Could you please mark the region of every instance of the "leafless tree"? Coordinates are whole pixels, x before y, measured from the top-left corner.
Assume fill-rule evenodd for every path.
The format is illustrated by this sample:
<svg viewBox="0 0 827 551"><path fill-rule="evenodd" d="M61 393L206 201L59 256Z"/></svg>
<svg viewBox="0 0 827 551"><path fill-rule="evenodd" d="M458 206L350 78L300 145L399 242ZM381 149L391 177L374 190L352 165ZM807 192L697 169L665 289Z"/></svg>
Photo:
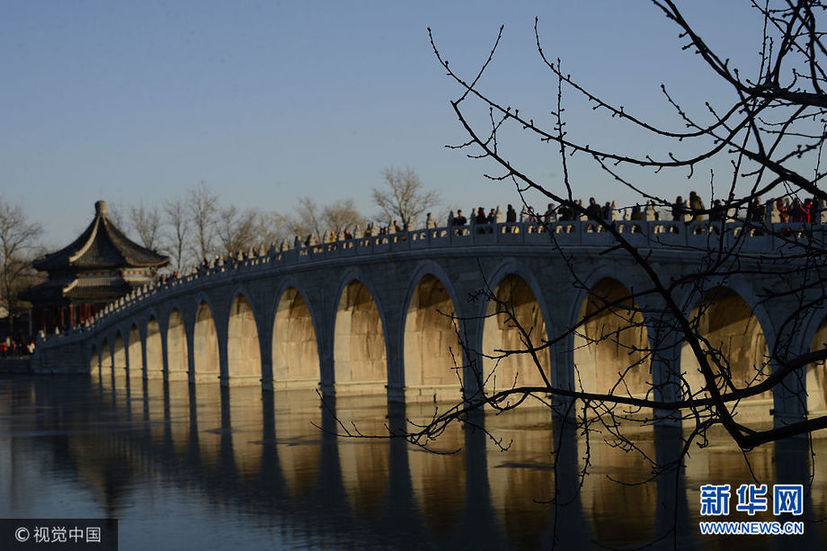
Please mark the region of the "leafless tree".
<svg viewBox="0 0 827 551"><path fill-rule="evenodd" d="M301 197L294 215L283 215L281 219L283 225L289 228L292 234L304 237L308 234L315 235L320 241L326 232L334 232L338 234L347 228L351 229L358 224L362 224L366 221L356 207L352 199L337 200L325 206L319 206L311 197Z"/></svg>
<svg viewBox="0 0 827 551"><path fill-rule="evenodd" d="M323 217L325 221L327 231L332 231L338 234L342 232L347 228L351 229L355 226L364 222L364 218L355 206L353 199L346 199L336 201L326 206L323 210Z"/></svg>
<svg viewBox="0 0 827 551"><path fill-rule="evenodd" d="M255 232L260 226L258 213L250 209L241 211L232 204L219 211L217 227L217 234L225 253L232 254L255 246L262 237Z"/></svg>
<svg viewBox="0 0 827 551"><path fill-rule="evenodd" d="M31 270L30 258L27 257L27 252L35 245L35 241L43 231L40 225L28 221L21 206L12 204L0 199L0 266L2 281L0 281L0 297L7 303L9 331L14 333L14 317L18 310L18 294L22 282Z"/></svg>
<svg viewBox="0 0 827 551"><path fill-rule="evenodd" d="M719 209L746 227L740 239L727 240L723 218L720 232L711 228L710 250L695 274L679 282L665 281L643 253L609 220L595 219L596 231L606 232L616 241L613 250L624 251L644 272L651 286L624 297L594 296L597 306L566 333L577 332L600 313L618 310L618 305L653 295L662 303L660 339L644 351L647 361L677 341L687 343L696 359L703 382L700 389L684 380L671 382L683 389L675 398L625 396L617 392L591 393L557 387L549 380L543 392L580 401L584 407L599 415L601 408L623 404L671 412L691 411L699 434L716 425L722 425L743 450L827 426L827 417L804 419L766 430L750 429L734 414L740 400L783 385L795 388L809 363L827 358L827 350L802 353L791 349L789 340L781 337L746 385L730 376L727 350L706 340L699 329L706 304L689 317L678 297L688 288L702 288L705 281L746 270L766 268L793 278L807 270L811 277L795 278L791 288L766 293L764 300L807 295L779 333L788 336L802 323L801 312L826 298L818 290L823 281L823 242L819 236L768 226L762 218L739 216L763 194L787 197L813 196L817 203L827 198L820 185L825 173L819 159L827 133L827 95L821 90L826 81L821 62L827 54L816 18L825 9L821 2L750 4L763 15L764 29L759 71L752 77L745 77L728 57L712 50L672 0L651 1L679 30L686 50L694 51L709 69L732 88L732 103L716 106L704 101L706 117L690 116L691 109L679 104L663 85L664 100L675 110L678 129L663 128L585 88L561 68L561 61L546 55L538 23L534 25L538 56L559 82L551 129L542 127L532 116L488 95L479 84L495 55L503 33L502 27L485 62L469 79L459 73L440 52L432 36L435 55L446 72L461 88L459 97L450 104L470 139L456 148L470 150L469 156L494 161L503 171L486 177L511 184L521 193L531 189L585 217L588 211L575 201L575 176L568 171L572 155L591 159L617 184L628 188L656 206L672 208L671 201L654 190L639 187L622 170L651 170L666 176L673 169L690 174L724 156L734 168L717 199L722 200ZM671 152L658 159L655 153L638 156L570 138L564 114L564 96L571 91L618 124L644 131L665 141ZM558 149L563 178L557 187L544 184L505 156L501 139L511 125ZM778 232L794 251L785 254L801 263L791 268L752 256L743 249L744 237L755 232ZM523 396L541 389L515 386L492 395L481 392L480 401L496 407L511 407ZM535 355L566 335L553 335L540 344L526 332L523 336L524 349L499 351L504 355L521 353ZM697 217L715 216L716 209L706 209L697 203L684 208ZM568 260L575 281L583 281L576 263ZM474 118L480 103L486 114L482 120ZM598 337L620 342L617 334ZM509 323L521 324L513 314ZM770 373L770 363L779 366Z"/></svg>
<svg viewBox="0 0 827 551"><path fill-rule="evenodd" d="M255 234L260 243L264 246L277 245L283 241L291 243L297 233L294 229L294 222L284 215L277 212L264 212L258 213L257 222L257 227Z"/></svg>
<svg viewBox="0 0 827 551"><path fill-rule="evenodd" d="M372 189L372 195L375 203L389 220L397 219L407 229L409 223L416 226L425 212L439 202L439 194L434 190L426 190L421 180L415 171L410 167L401 168L389 167L383 171L384 187Z"/></svg>
<svg viewBox="0 0 827 551"><path fill-rule="evenodd" d="M187 207L194 234L194 244L196 255L200 258L206 258L214 254L214 242L216 238L216 227L218 214L220 209L218 196L202 181L198 186L189 189L187 195Z"/></svg>
<svg viewBox="0 0 827 551"><path fill-rule="evenodd" d="M554 333L538 335L507 294L485 287L472 300L486 300L495 306L487 314L518 333L517 342L490 352L465 348L464 401L436 412L431 423L404 435L412 442L425 446L452 422L467 422L470 414L484 407L503 412L537 399L587 434L598 426L624 450L639 451L634 438L624 432L625 423L681 422L685 430L684 453L694 443L705 444L709 430L718 425L745 451L764 444L802 435L827 427L827 417L810 414L802 388L808 367L827 360L827 343L816 343L813 350L802 350L793 343L809 312L827 303L827 244L820 228L827 196L821 186L826 173L820 159L827 134L827 86L822 1L746 3L760 14L763 24L757 69L749 77L727 53L715 51L672 0L652 0L650 4L678 29L683 49L694 54L730 90L730 102L715 104L705 96L696 98L698 106L683 104L663 85L664 102L675 112L674 124L666 127L603 97L562 69L562 61L548 54L539 23L535 23L536 53L558 84L549 127L543 125L543 113L532 114L492 95L483 87L504 34L501 28L481 66L466 76L430 38L438 63L460 89L451 106L468 139L452 147L499 169L485 177L515 188L526 205L525 192L537 193L572 213L570 220L591 218L589 231L605 233L613 241L602 253L625 256L646 281L643 287L618 292L590 289L576 256L559 243L553 228L541 223L576 287L590 293L577 324ZM579 177L572 159L593 161L611 183L636 194L640 203L675 214L680 221L664 231L702 231L707 237L704 247L685 247L681 252L698 258L696 267L676 279L665 277L648 253L633 241L634 225L592 215L577 199ZM741 273L769 282L759 292L760 304L769 307L783 304L784 319L775 330L777 339L754 363L749 373L735 375L736 355L727 344L707 337L708 316L718 299L719 286ZM576 366L571 382L564 384L549 377L542 361L551 348L579 340L583 347L610 342L626 362L608 388L586 387ZM565 106L571 99L584 102L616 126L663 141L663 149L639 154L630 149L600 146L601 136L586 140L575 138ZM555 185L508 155L507 142L520 133L534 142L548 143L558 155L561 178ZM673 180L701 173L709 175L710 209L697 199L681 207L662 194L663 186L640 184L642 172ZM774 391L776 398L798 412L768 428L755 426L741 413L745 400ZM687 349L698 369L671 370L640 393L631 392L629 379L657 362L674 361L676 347ZM789 200L813 198L808 221L788 224L772 204L759 207L757 199L768 196ZM514 377L505 382L496 372L505 361L516 356L528 357L542 382L529 385ZM781 244L780 258L751 252L747 244L752 236L771 236ZM697 227L682 222L689 217L710 221ZM676 473L685 458L683 454L668 465ZM729 166L732 172L721 178L719 166ZM483 369L481 361L493 362L493 372ZM653 472L664 473L666 465L653 465Z"/></svg>
<svg viewBox="0 0 827 551"><path fill-rule="evenodd" d="M188 216L188 210L184 199L180 198L165 201L163 205L163 210L165 221L167 246L165 248L169 253L172 258L174 269L180 271L184 266L188 264L186 260L187 251L190 246L191 232L191 225Z"/></svg>
<svg viewBox="0 0 827 551"><path fill-rule="evenodd" d="M108 202L106 212L106 217L108 221L116 226L120 231L128 231L128 209L121 204L114 202Z"/></svg>
<svg viewBox="0 0 827 551"><path fill-rule="evenodd" d="M296 234L300 236L309 233L314 235L320 239L324 233L326 227L321 210L313 198L306 196L299 199L298 205L295 211L295 217L288 216L291 220Z"/></svg>
<svg viewBox="0 0 827 551"><path fill-rule="evenodd" d="M153 250L158 248L162 225L161 220L161 212L154 208L145 206L142 200L138 206L131 206L129 209L129 218L130 224L141 240L143 247Z"/></svg>

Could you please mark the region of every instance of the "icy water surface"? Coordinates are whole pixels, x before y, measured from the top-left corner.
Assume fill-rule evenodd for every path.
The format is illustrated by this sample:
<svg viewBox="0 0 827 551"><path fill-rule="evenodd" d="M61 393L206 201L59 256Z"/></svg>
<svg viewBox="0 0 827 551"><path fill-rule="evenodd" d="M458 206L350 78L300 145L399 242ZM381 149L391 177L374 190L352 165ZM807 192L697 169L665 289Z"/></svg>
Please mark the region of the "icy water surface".
<svg viewBox="0 0 827 551"><path fill-rule="evenodd" d="M114 387L81 377L0 378L0 518L115 517L119 519L121 550L301 549L549 549L555 542L559 549L635 547L653 542L655 548L673 548L672 528L677 527L679 549L824 549L827 531L817 520L825 517L826 442L814 439L815 458L811 460L805 441L764 447L749 454L749 463L721 436L706 449L693 451L683 475L652 478L651 460L673 457L681 447L675 430L640 429L633 435L640 452L628 453L593 433L589 439L554 426L547 411L535 408L477 420L511 447L505 453L482 431L450 427L434 447L443 454L429 453L397 439L341 438L332 434L355 425L365 436L423 421L433 414L433 404L388 410L384 397L340 399L323 407L314 391L262 392L255 387L221 388L216 384L133 380ZM698 533L700 484L731 484L735 487L746 482L805 482L813 460L816 464L813 490L805 495L805 536L702 536ZM557 491L566 505L555 508L549 501ZM743 513L733 514L726 520L754 520ZM753 519L774 520L771 512L757 514ZM590 476L578 476L588 461ZM556 467L551 452L561 449Z"/></svg>

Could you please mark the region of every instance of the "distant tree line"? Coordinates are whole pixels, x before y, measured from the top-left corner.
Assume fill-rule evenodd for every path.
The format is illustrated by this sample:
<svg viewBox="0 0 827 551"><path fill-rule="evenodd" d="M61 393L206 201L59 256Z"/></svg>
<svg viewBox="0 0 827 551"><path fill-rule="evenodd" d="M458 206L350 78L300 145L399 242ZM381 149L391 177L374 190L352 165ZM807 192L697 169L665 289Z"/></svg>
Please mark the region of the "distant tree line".
<svg viewBox="0 0 827 551"><path fill-rule="evenodd" d="M14 335L14 319L22 309L17 297L19 292L37 283L38 277L32 267L33 257L39 252L35 248L42 231L41 226L28 220L21 206L12 204L0 196L0 309L5 315L9 334Z"/></svg>
<svg viewBox="0 0 827 551"><path fill-rule="evenodd" d="M243 209L222 201L211 187L203 182L188 189L180 196L152 205L142 203L126 206L109 204L109 217L123 231L143 246L169 255L172 269L177 270L200 262L204 259L277 243L285 240L291 243L297 237L304 240L309 236L322 241L325 234L342 235L345 230L364 228L369 224L390 225L395 219L402 226L422 223L427 210L437 206L440 197L435 190L427 190L414 169L389 167L383 170L382 184L372 190L372 197L377 210L372 216L361 212L352 198L338 199L324 204L309 196L300 197L293 207L284 212L254 208Z"/></svg>

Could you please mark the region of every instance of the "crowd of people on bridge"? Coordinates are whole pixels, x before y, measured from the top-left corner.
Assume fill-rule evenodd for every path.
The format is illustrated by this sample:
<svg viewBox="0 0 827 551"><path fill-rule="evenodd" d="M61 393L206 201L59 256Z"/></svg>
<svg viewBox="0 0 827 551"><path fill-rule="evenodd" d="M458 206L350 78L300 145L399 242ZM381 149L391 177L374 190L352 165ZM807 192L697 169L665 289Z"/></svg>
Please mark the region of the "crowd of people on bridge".
<svg viewBox="0 0 827 551"><path fill-rule="evenodd" d="M34 352L35 346L35 341L33 337L25 336L21 333L17 333L12 337L10 336L0 341L0 357L9 357L30 355Z"/></svg>
<svg viewBox="0 0 827 551"><path fill-rule="evenodd" d="M450 228L475 227L477 233L493 233L492 225L499 223L514 224L519 222L548 223L581 220L660 220L671 214L671 220L687 223L708 220L714 222L736 217L720 199L715 199L708 210L699 194L692 190L685 201L681 195L670 205L650 200L643 205L618 208L614 201L599 202L592 196L584 206L582 200L563 201L559 204L548 203L545 209L538 209L524 204L519 212L509 203L504 214L500 206L489 208L481 206L474 208L467 217L461 208L449 212L445 225ZM406 239L405 233L413 227L411 220L401 221L395 219L382 226L368 221L363 228L358 225L325 232L322 236L311 232L304 236L295 235L291 246L283 242L278 247L280 251L289 248L299 249L354 239L401 234L397 239ZM814 223L817 210L815 199L808 198L803 201L796 197L776 198L772 204L780 223ZM762 223L766 221L767 210L760 197L755 197L746 207L746 215L742 220ZM255 247L249 251L241 251L227 259L233 261L240 261L259 254ZM430 211L426 216L424 228L436 229L439 225ZM211 262L205 258L200 268L207 269Z"/></svg>
<svg viewBox="0 0 827 551"><path fill-rule="evenodd" d="M544 210L522 205L519 214L512 204L508 204L504 214L500 206L489 208L481 206L473 209L468 218L461 209L448 213L446 227L460 233L471 231L478 233L493 233L495 224L535 223L539 224L583 220L601 221L629 220L654 221L670 215L673 222L684 222L740 220L758 224L775 223L821 223L820 215L827 210L816 198L781 197L764 204L759 196L754 197L745 207L740 204L734 206L726 205L719 199L712 200L711 208L707 209L702 199L695 191L691 191L686 201L681 195L670 205L649 200L645 205L618 208L614 201L599 202L591 196L585 206L582 200L561 201L558 205L549 202ZM324 233L321 237L311 232L305 237L295 236L291 247L286 241L271 245L269 250L256 247L223 256L217 255L213 258L205 258L193 268L192 272L205 272L219 265L235 264L276 250L301 249L329 243L345 242L355 239L399 234L395 239L406 240L408 230L413 229L410 219L405 221L392 220L386 225L377 227L376 223L368 222L362 230L358 225ZM4 348L0 343L0 352L26 350L29 343L7 343ZM167 284L179 278L178 271L159 276L155 284ZM440 227L430 211L426 217L424 229L436 230ZM586 231L600 231L596 224L590 224ZM738 208L746 208L745 216L737 217ZM632 227L632 232L641 231L640 227ZM506 226L504 232L517 231Z"/></svg>

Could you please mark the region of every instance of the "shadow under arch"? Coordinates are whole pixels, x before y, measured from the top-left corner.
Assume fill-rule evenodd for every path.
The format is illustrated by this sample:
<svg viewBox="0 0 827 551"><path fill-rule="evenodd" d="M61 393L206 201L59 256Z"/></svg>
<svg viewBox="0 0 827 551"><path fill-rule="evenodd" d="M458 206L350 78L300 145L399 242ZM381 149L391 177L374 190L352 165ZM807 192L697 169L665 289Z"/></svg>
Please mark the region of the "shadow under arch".
<svg viewBox="0 0 827 551"><path fill-rule="evenodd" d="M229 314L227 336L228 377L231 385L239 384L257 384L261 377L261 359L258 327L253 310L245 295L237 293L232 301Z"/></svg>
<svg viewBox="0 0 827 551"><path fill-rule="evenodd" d="M313 315L303 294L295 287L289 286L282 293L275 307L274 323L272 336L273 380L274 388L315 388L320 382L320 367L317 336Z"/></svg>
<svg viewBox="0 0 827 551"><path fill-rule="evenodd" d="M483 368L482 374L484 385L487 391L498 391L517 386L543 386L545 383L538 367L529 353L525 351L527 344L522 333L517 327L517 323L528 333L532 346L536 348L542 345L548 338L543 310L535 292L527 280L522 275L515 272L507 272L493 288L493 297L486 305L482 334ZM551 382L551 360L550 347L536 352L543 375Z"/></svg>
<svg viewBox="0 0 827 551"><path fill-rule="evenodd" d="M145 372L147 379L153 379L163 377L163 352L160 326L154 314L149 317L146 324L145 337L146 359Z"/></svg>
<svg viewBox="0 0 827 551"><path fill-rule="evenodd" d="M762 325L747 301L733 289L725 286L718 286L705 291L693 309L688 320L702 340L701 345L715 373L719 389L726 393L724 374L728 374L734 386L739 390L759 383L769 375L771 368L768 358L768 345ZM773 393L769 390L761 394L727 404L731 411L736 408L744 413L735 420L746 425L772 423ZM685 343L681 346L680 369L689 393L697 394L705 385L698 361L689 345Z"/></svg>
<svg viewBox="0 0 827 551"><path fill-rule="evenodd" d="M455 401L462 399L462 372L456 368L463 365L463 351L458 335L460 321L456 316L456 308L449 289L441 279L432 273L426 272L420 276L409 296L405 317L403 337L405 401Z"/></svg>
<svg viewBox="0 0 827 551"><path fill-rule="evenodd" d="M652 387L651 364L648 352L650 345L648 331L644 317L630 291L622 282L610 277L603 277L591 286L580 304L574 341L575 388L587 392L608 393L639 398L645 397Z"/></svg>
<svg viewBox="0 0 827 551"><path fill-rule="evenodd" d="M213 313L206 301L201 301L198 307L195 320L193 343L194 371L193 375L196 380L217 381L220 374L219 352L217 332Z"/></svg>
<svg viewBox="0 0 827 551"><path fill-rule="evenodd" d="M334 377L336 393L355 394L384 393L387 380L387 352L384 325L378 306L373 294L363 282L357 279L351 279L342 289L336 312L334 335Z"/></svg>
<svg viewBox="0 0 827 551"><path fill-rule="evenodd" d="M168 317L166 342L167 346L167 376L169 381L182 380L187 379L189 370L188 359L188 349L186 328L183 317L177 307L173 308Z"/></svg>

